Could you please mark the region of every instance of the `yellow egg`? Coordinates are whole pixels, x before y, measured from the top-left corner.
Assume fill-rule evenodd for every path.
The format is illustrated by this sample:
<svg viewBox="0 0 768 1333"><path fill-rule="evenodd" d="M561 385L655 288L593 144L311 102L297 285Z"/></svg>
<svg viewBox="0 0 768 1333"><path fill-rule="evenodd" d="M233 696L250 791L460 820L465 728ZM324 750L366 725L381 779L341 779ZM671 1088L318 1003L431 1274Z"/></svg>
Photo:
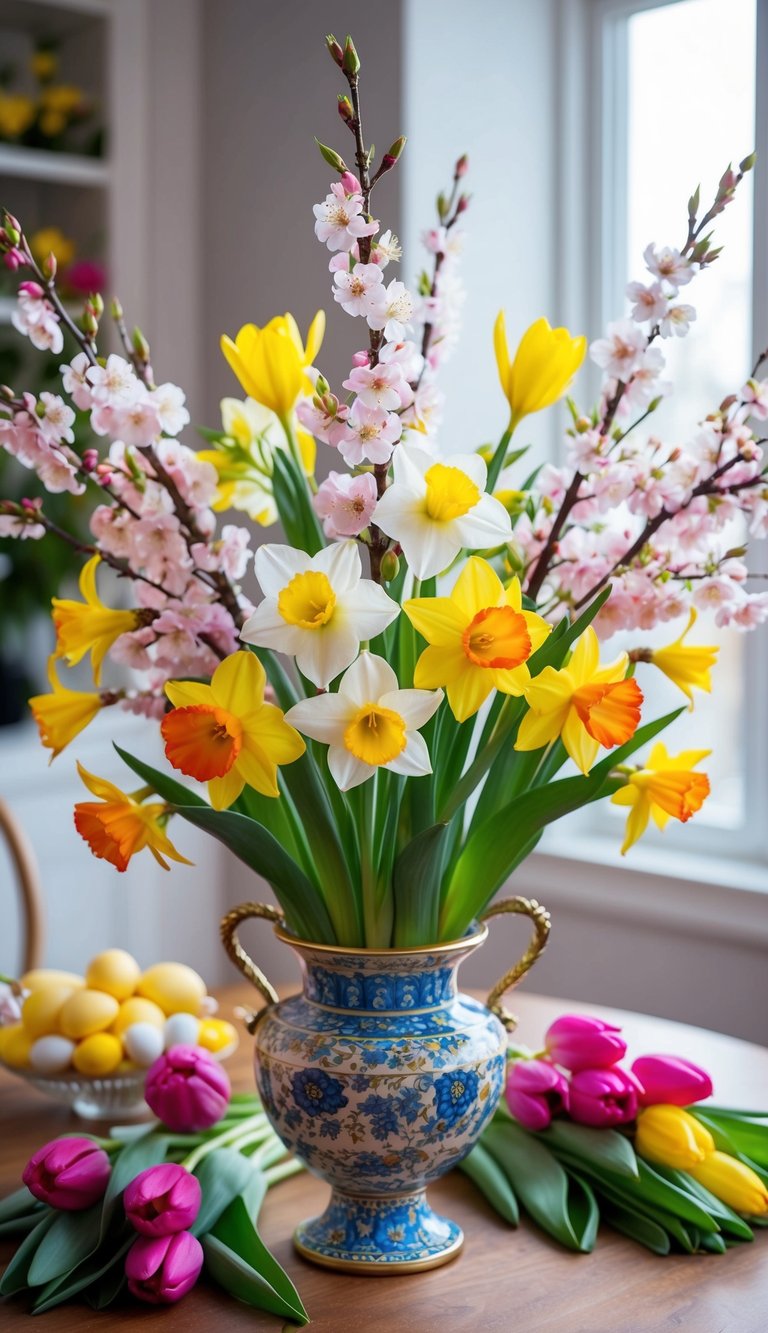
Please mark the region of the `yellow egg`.
<svg viewBox="0 0 768 1333"><path fill-rule="evenodd" d="M137 1023L149 1023L159 1028L163 1028L165 1024L165 1015L162 1009L152 1001L138 996L134 996L125 1001L120 1005L118 1013L111 1027L111 1031L120 1036L130 1027Z"/></svg>
<svg viewBox="0 0 768 1333"><path fill-rule="evenodd" d="M226 1020L212 1018L201 1021L198 1039L198 1045L211 1052L217 1054L229 1048L235 1049L238 1042L238 1035L234 1026Z"/></svg>
<svg viewBox="0 0 768 1333"><path fill-rule="evenodd" d="M78 1040L107 1029L114 1022L119 1010L119 1004L115 998L100 991L87 988L74 992L64 1004L60 1013L60 1029L63 1035Z"/></svg>
<svg viewBox="0 0 768 1333"><path fill-rule="evenodd" d="M125 1000L134 993L142 971L135 959L123 949L113 948L102 952L92 959L86 971L86 985L91 988L105 992L120 1001Z"/></svg>
<svg viewBox="0 0 768 1333"><path fill-rule="evenodd" d="M87 1076L94 1077L109 1075L117 1070L123 1059L123 1050L121 1040L113 1034L101 1031L88 1036L78 1043L72 1057L72 1064L81 1073Z"/></svg>
<svg viewBox="0 0 768 1333"><path fill-rule="evenodd" d="M59 1032L59 1014L65 1002L76 991L70 986L57 984L32 992L24 1001L22 1007L22 1023L33 1039Z"/></svg>
<svg viewBox="0 0 768 1333"><path fill-rule="evenodd" d="M73 989L83 988L85 984L84 978L80 975L65 971L42 969L34 969L24 974L20 979L20 984L24 989L32 992L55 985L65 985Z"/></svg>
<svg viewBox="0 0 768 1333"><path fill-rule="evenodd" d="M15 1068L27 1067L29 1063L29 1054L33 1039L20 1022L0 1028L0 1058L8 1065Z"/></svg>
<svg viewBox="0 0 768 1333"><path fill-rule="evenodd" d="M198 1013L206 991L205 983L195 971L186 965L178 963L167 962L153 965L142 976L137 988L138 994L154 1001L167 1015L178 1012Z"/></svg>

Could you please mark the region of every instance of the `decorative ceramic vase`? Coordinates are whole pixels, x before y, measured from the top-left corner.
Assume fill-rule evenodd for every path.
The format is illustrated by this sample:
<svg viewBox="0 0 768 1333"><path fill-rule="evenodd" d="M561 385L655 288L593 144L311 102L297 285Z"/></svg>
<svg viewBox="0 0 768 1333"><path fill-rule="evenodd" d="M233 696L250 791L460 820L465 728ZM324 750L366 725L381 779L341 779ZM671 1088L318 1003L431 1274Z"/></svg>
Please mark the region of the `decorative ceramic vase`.
<svg viewBox="0 0 768 1333"><path fill-rule="evenodd" d="M268 1118L287 1147L333 1188L326 1212L297 1226L293 1241L301 1254L319 1264L354 1272L390 1273L425 1269L447 1262L461 1250L464 1235L455 1223L434 1213L426 1199L426 1185L454 1167L470 1150L492 1116L503 1087L508 1031L515 1021L501 1006L501 996L531 965L544 946L549 930L549 915L536 903L517 897L494 905L485 916L511 911L531 916L536 930L526 954L489 994L488 1007L456 990L458 965L485 941L489 928L481 921L465 938L428 948L373 950L316 945L289 935L277 910L251 902L233 910L222 920L222 938L230 956L267 1000L267 1007L249 1019L248 1027L255 1035L255 1078ZM275 936L297 952L303 973L303 991L282 1001L237 940L237 925L253 915L275 920Z"/></svg>

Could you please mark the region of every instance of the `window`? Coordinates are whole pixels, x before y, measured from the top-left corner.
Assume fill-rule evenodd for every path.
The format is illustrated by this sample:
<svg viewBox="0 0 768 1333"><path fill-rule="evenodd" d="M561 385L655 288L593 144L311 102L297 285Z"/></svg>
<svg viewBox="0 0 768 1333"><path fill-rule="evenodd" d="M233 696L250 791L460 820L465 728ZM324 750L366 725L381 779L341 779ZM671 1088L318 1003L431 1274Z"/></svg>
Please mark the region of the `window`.
<svg viewBox="0 0 768 1333"><path fill-rule="evenodd" d="M768 0L587 0L597 77L585 77L582 95L593 104L585 122L594 128L583 175L592 183L587 245L589 278L583 318L592 335L626 310L625 286L630 279L643 279L642 251L647 243L682 244L687 197L700 181L704 206L713 197L721 171L757 147L761 166L756 189L761 190L768 144L755 143L756 131L765 134L764 116L756 116L758 50L768 28ZM701 614L693 638L722 644L713 696L697 696L695 712L681 716L668 743L673 750L712 747L708 764L713 794L692 826L666 830L664 846L760 860L768 847L764 816L768 714L764 703L768 629L745 635L719 630ZM760 284L768 262L764 225L752 237L753 179L745 179L735 200L716 221L717 243L726 246L721 257L689 290L698 318L688 338L665 340L664 353L675 390L647 425L668 441L684 440L703 417L746 378L753 361L752 322L761 348L768 342L768 302ZM660 675L643 674L647 717L658 716L684 700ZM603 804L578 821L582 828L616 837L620 812ZM637 633L611 639L610 648L654 642L654 636ZM657 630L655 641L666 642L678 631L677 623ZM755 572L768 572L768 555L759 547ZM742 532L734 528L732 545L739 545Z"/></svg>

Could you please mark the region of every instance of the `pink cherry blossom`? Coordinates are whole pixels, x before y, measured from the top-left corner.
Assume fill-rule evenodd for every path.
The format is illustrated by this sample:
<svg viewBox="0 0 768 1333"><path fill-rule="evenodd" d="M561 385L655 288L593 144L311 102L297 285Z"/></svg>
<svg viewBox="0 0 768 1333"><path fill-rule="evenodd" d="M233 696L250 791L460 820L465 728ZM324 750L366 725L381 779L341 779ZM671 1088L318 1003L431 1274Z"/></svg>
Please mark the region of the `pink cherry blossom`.
<svg viewBox="0 0 768 1333"><path fill-rule="evenodd" d="M608 325L607 337L594 341L589 348L591 359L608 374L622 380L626 383L636 369L640 367L647 344L647 336L629 320L614 321Z"/></svg>
<svg viewBox="0 0 768 1333"><path fill-rule="evenodd" d="M401 365L396 361L388 363L381 363L372 368L366 367L354 367L345 381L342 386L357 394L359 399L366 407L393 410L409 406L413 399L413 392L403 373Z"/></svg>
<svg viewBox="0 0 768 1333"><path fill-rule="evenodd" d="M396 362L400 365L405 379L411 383L418 381L424 365L424 360L415 343L409 340L402 339L388 342L379 351L379 362L385 364Z"/></svg>
<svg viewBox="0 0 768 1333"><path fill-rule="evenodd" d="M691 323L696 320L696 312L693 306L686 304L681 304L674 306L670 306L666 314L659 324L661 336L665 338L673 336L683 337L688 333Z"/></svg>
<svg viewBox="0 0 768 1333"><path fill-rule="evenodd" d="M190 415L184 404L186 400L184 392L175 384L168 382L159 386L150 392L150 398L157 411L162 432L167 436L176 436L189 423Z"/></svg>
<svg viewBox="0 0 768 1333"><path fill-rule="evenodd" d="M334 251L349 251L359 238L375 234L379 224L373 220L368 223L362 215L363 203L362 194L358 191L348 195L340 180L331 184L330 192L322 203L312 206L315 217L315 234L319 241L326 244L328 249Z"/></svg>
<svg viewBox="0 0 768 1333"><path fill-rule="evenodd" d="M647 268L657 279L666 281L674 291L691 281L698 269L698 265L683 257L677 249L666 247L659 248L653 243L647 246L643 253L643 257Z"/></svg>
<svg viewBox="0 0 768 1333"><path fill-rule="evenodd" d="M112 409L114 413L111 428L107 433L117 435L125 444L134 445L140 448L147 447L156 441L161 433L161 427L159 411L145 389L142 395L136 398L130 405Z"/></svg>
<svg viewBox="0 0 768 1333"><path fill-rule="evenodd" d="M59 396L43 390L39 395L37 415L38 427L42 435L49 443L74 442L74 434L72 427L75 417L74 411L66 405L63 399Z"/></svg>
<svg viewBox="0 0 768 1333"><path fill-rule="evenodd" d="M231 580L237 582L243 577L253 554L249 549L250 534L247 528L229 524L222 528L220 538L207 544L197 543L191 547L191 554L197 568L209 572L221 571Z"/></svg>
<svg viewBox="0 0 768 1333"><path fill-rule="evenodd" d="M357 263L351 271L338 271L334 273L334 298L350 316L366 316L376 309L376 290L381 287L383 280L381 268L375 264L367 264Z"/></svg>
<svg viewBox="0 0 768 1333"><path fill-rule="evenodd" d="M669 302L659 282L648 285L635 281L627 285L626 294L630 301L634 302L630 317L637 323L649 322L654 323L667 314Z"/></svg>
<svg viewBox="0 0 768 1333"><path fill-rule="evenodd" d="M369 523L378 498L375 477L370 473L362 473L358 477L332 471L313 497L313 505L318 516L322 519L325 535L332 539L340 539L359 535Z"/></svg>
<svg viewBox="0 0 768 1333"><path fill-rule="evenodd" d="M71 363L60 367L63 388L72 399L78 409L83 410L89 410L93 403L91 387L87 379L87 372L90 366L90 362L85 352L79 352L73 359Z"/></svg>
<svg viewBox="0 0 768 1333"><path fill-rule="evenodd" d="M43 290L37 283L25 282L20 285L16 306L11 315L11 321L16 330L29 338L36 349L59 354L63 347L63 335L60 325L59 318L50 302L45 298Z"/></svg>
<svg viewBox="0 0 768 1333"><path fill-rule="evenodd" d="M99 365L90 366L85 377L91 388L91 394L94 405L106 405L116 408L128 407L137 401L144 387L136 376L133 366L126 360L116 354L111 354L103 367Z"/></svg>
<svg viewBox="0 0 768 1333"><path fill-rule="evenodd" d="M358 466L365 460L375 463L384 463L389 461L396 443L402 432L402 426L398 415L379 408L368 408L357 399L354 403L345 422L334 427L330 433L330 443L337 448L349 466Z"/></svg>
<svg viewBox="0 0 768 1333"><path fill-rule="evenodd" d="M296 414L302 426L318 440L327 444L331 444L331 431L346 420L348 409L343 405L339 405L337 399L333 398L330 405L335 406L335 410L332 414L328 409L329 405L328 399L322 400L317 398L300 400L296 408Z"/></svg>
<svg viewBox="0 0 768 1333"><path fill-rule="evenodd" d="M401 281L393 279L385 289L382 284L373 291L371 299L371 308L367 316L367 323L372 330L383 331L386 340L402 340L414 313L414 304L412 295Z"/></svg>

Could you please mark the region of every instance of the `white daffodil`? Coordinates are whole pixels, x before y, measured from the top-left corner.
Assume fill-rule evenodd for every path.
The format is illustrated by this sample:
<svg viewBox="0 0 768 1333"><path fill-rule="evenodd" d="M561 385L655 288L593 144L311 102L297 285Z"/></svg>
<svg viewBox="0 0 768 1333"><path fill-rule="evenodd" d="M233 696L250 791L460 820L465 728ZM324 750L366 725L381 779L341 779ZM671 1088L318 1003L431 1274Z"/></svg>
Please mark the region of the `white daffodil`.
<svg viewBox="0 0 768 1333"><path fill-rule="evenodd" d="M380 767L409 776L422 776L432 772L428 748L418 729L430 719L443 699L443 690L400 689L395 671L380 656L364 651L343 675L336 693L328 693L301 701L287 711L286 720L304 734L328 745L328 762L330 771L340 789L347 790L367 780Z"/></svg>
<svg viewBox="0 0 768 1333"><path fill-rule="evenodd" d="M400 608L375 582L361 578L362 568L357 545L353 540L333 544L311 557L305 552L285 545L267 544L257 548L254 568L265 597L242 628L241 637L245 642L293 655L301 672L318 687L327 688L332 680L355 659L361 641L369 640L384 630L398 616Z"/></svg>
<svg viewBox="0 0 768 1333"><path fill-rule="evenodd" d="M401 442L394 455L394 480L379 501L371 521L400 544L410 567L417 579L429 578L443 571L463 548L475 551L497 546L511 539L512 531L510 517L501 502L485 492L486 465L478 455L452 455L449 461L439 461L421 448Z"/></svg>

